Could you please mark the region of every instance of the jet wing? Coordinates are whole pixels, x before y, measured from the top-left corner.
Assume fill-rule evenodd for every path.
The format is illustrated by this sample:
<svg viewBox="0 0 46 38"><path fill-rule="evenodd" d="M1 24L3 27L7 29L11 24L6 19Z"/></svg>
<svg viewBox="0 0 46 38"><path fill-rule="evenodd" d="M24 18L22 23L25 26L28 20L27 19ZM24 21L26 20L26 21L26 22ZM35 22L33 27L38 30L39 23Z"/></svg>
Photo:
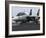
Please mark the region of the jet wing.
<svg viewBox="0 0 46 38"><path fill-rule="evenodd" d="M29 15L29 17L41 17L39 16L35 16Z"/></svg>

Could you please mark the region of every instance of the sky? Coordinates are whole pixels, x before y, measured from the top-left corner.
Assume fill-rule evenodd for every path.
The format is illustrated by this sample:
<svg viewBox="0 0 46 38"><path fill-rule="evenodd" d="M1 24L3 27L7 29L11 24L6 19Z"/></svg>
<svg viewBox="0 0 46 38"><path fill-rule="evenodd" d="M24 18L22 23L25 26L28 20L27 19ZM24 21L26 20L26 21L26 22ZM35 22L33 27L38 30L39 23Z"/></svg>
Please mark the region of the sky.
<svg viewBox="0 0 46 38"><path fill-rule="evenodd" d="M32 10L32 14L33 16L37 16L37 14L39 7L21 7L13 6L12 9L12 16L16 17L15 16L20 12L23 12L27 14L28 15L29 15L31 8Z"/></svg>

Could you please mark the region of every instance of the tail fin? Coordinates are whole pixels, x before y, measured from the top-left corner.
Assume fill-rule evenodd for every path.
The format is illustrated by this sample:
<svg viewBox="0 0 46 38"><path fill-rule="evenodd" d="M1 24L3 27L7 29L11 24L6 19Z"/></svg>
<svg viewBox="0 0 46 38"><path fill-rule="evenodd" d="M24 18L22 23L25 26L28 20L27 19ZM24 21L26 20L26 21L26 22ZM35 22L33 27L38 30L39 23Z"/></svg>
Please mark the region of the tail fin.
<svg viewBox="0 0 46 38"><path fill-rule="evenodd" d="M28 15L32 15L32 9L30 9L30 14Z"/></svg>
<svg viewBox="0 0 46 38"><path fill-rule="evenodd" d="M39 16L40 9L38 9L37 16Z"/></svg>

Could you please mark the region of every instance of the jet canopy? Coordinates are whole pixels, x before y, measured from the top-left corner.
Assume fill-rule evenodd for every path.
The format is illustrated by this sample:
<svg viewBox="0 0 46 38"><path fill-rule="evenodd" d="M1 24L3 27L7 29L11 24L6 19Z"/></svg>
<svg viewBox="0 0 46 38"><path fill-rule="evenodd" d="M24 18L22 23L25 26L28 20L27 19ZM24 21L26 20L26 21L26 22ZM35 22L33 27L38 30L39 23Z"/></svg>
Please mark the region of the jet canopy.
<svg viewBox="0 0 46 38"><path fill-rule="evenodd" d="M21 12L16 15L17 16L27 15L26 14L26 13Z"/></svg>

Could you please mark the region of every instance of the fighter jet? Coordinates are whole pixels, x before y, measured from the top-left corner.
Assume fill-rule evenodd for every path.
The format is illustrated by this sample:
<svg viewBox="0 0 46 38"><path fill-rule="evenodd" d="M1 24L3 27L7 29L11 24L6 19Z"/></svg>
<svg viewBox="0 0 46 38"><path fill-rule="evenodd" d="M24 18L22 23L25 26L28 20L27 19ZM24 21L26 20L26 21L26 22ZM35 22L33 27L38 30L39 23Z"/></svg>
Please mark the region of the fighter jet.
<svg viewBox="0 0 46 38"><path fill-rule="evenodd" d="M32 16L32 9L30 10L30 14L28 15L24 13L21 13L21 12L11 19L15 22L18 23L18 22L25 23L31 21L33 21L37 23L40 17L39 18L39 13L40 9L38 9L38 11L37 16Z"/></svg>

